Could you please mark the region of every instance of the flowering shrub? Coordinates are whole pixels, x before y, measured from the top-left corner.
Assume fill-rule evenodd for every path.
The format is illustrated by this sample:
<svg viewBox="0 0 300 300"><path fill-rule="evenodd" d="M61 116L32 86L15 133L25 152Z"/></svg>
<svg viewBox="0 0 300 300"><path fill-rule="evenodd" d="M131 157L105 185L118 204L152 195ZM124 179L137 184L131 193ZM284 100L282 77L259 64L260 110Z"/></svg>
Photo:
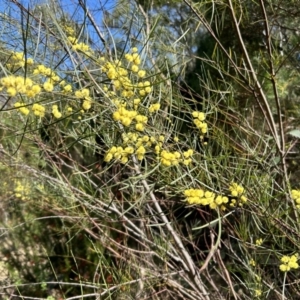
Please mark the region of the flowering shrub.
<svg viewBox="0 0 300 300"><path fill-rule="evenodd" d="M222 38L222 29L208 45L215 45L211 56L196 58L194 51L205 48L183 46L191 29L171 42L174 36L164 34L163 18L153 18L156 12L163 13L171 5L176 5L187 25L192 25L185 15L193 12L199 31L208 35L219 28L207 28L216 18L212 14L206 21L198 19L221 8L220 4L209 10L209 2L183 7L189 1L169 1L160 12L158 3L148 16L143 3L124 5L117 16L104 13L105 25L100 27L93 15L97 9L89 10L81 0L73 19L61 8L47 9L59 1L48 1L47 6L39 5L25 10L19 2L18 8L28 19L3 25L1 35L12 26L14 40L7 36L2 40L0 87L2 104L0 114L0 169L3 179L0 189L0 216L5 213L6 219L0 225L6 239L2 251L10 270L17 270L17 275L11 272L10 279L15 285L20 297L51 298L52 288L61 294L55 294L52 299L87 297L144 299L153 297L195 299L206 300L210 297L240 299L268 297L274 299L286 289L289 300L300 288L296 274L298 267L298 255L280 257L284 253L297 253L299 246L299 219L300 191L288 188L298 183L290 181L291 160L287 160L293 147L298 148L298 130L286 133L297 110L284 105L276 95L277 75L284 64L292 61L273 53L273 43L267 53L263 48L246 62L247 55L235 56L238 47L220 47L215 38ZM20 263L14 255L15 249L20 249L28 256ZM272 33L280 27L272 25L268 39L276 44L279 38ZM244 22L235 21L234 26L245 24L242 2L237 12ZM273 95L264 95L265 82L272 85ZM5 212L2 203L14 203ZM136 9L132 19L125 11ZM12 241L14 250L3 250ZM219 14L224 16L225 24L229 19L225 11ZM294 75L280 82L289 84ZM6 14L0 14L0 19L5 23ZM126 37L126 43L119 43L120 37ZM195 64L195 74L188 69ZM284 114L284 122L276 122ZM35 254L36 244L42 248ZM239 44L246 34L239 36ZM119 25L123 31L116 33ZM286 95L298 94L296 90Z"/></svg>

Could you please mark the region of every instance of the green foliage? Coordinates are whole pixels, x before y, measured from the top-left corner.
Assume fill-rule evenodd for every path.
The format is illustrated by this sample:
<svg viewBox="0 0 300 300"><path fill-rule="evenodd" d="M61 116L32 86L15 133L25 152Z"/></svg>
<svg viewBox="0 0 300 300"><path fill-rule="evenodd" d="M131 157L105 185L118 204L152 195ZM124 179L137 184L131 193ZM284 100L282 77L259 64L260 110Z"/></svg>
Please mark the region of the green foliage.
<svg viewBox="0 0 300 300"><path fill-rule="evenodd" d="M19 2L10 3L5 13L1 14L0 91L0 150L2 183L0 187L1 261L0 292L3 297L34 297L38 299L96 299L226 299L291 299L299 295L298 271L300 190L297 178L297 158L299 154L298 105L298 41L293 14L297 11L297 3L271 2L198 1L191 3L187 1L119 2L111 12L102 8L103 22L96 24L97 13L80 0L73 14L55 1L26 8Z"/></svg>

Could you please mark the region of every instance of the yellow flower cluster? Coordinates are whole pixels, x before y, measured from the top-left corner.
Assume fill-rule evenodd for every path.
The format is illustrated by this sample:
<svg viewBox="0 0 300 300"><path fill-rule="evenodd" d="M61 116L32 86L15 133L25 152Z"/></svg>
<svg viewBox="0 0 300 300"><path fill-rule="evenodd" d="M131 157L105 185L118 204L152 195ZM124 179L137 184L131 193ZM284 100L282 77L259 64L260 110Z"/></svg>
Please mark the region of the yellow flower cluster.
<svg viewBox="0 0 300 300"><path fill-rule="evenodd" d="M300 209L300 190L292 190L291 192L291 196L294 201L295 201L297 209Z"/></svg>
<svg viewBox="0 0 300 300"><path fill-rule="evenodd" d="M120 60L116 60L113 62L107 62L101 67L102 71L106 73L107 77L111 80L116 90L118 91L122 89L128 92L123 94L124 97L129 97L133 96L134 92L133 93L134 87L134 86L128 76L128 71L124 68L122 67L122 63Z"/></svg>
<svg viewBox="0 0 300 300"><path fill-rule="evenodd" d="M135 110L139 109L138 108L139 103L140 105L141 99L140 98L137 98L133 99L133 105Z"/></svg>
<svg viewBox="0 0 300 300"><path fill-rule="evenodd" d="M42 65L38 65L33 71L33 74L36 75L52 76L51 75L53 71L52 70L52 69L45 66L41 64Z"/></svg>
<svg viewBox="0 0 300 300"><path fill-rule="evenodd" d="M157 144L155 137L146 135L139 137L140 136L136 133L130 132L128 133L123 133L122 136L123 142L126 144L132 144L136 147L134 148L138 148L141 146L148 148L150 148L152 145Z"/></svg>
<svg viewBox="0 0 300 300"><path fill-rule="evenodd" d="M165 150L161 150L162 144L160 141L155 147L155 151L162 165L167 166L175 166L179 164L179 163L183 163L184 165L188 166L192 163L192 159L191 158L193 154L193 150L191 149L190 149L186 151L181 155L178 151L172 152L167 151Z"/></svg>
<svg viewBox="0 0 300 300"><path fill-rule="evenodd" d="M138 131L143 131L145 128L145 124L147 123L148 119L146 116L138 114L136 110L128 110L124 107L123 106L119 106L118 110L113 113L113 118L115 121L119 121L126 127L130 126L133 120L137 121L136 122L136 124L135 129Z"/></svg>
<svg viewBox="0 0 300 300"><path fill-rule="evenodd" d="M132 64L137 66L140 65L141 61L139 54L137 53L138 51L139 50L135 47L134 46L131 50L132 54L130 53L125 54L125 57L127 61L132 63Z"/></svg>
<svg viewBox="0 0 300 300"><path fill-rule="evenodd" d="M150 112L148 113L153 113L159 110L160 108L160 104L158 103L154 103L156 104L151 104L148 110Z"/></svg>
<svg viewBox="0 0 300 300"><path fill-rule="evenodd" d="M142 78L146 76L146 71L139 68L139 66L141 63L141 59L138 53L138 49L135 47L131 49L131 52L133 53L127 53L125 54L125 58L130 64L131 62L131 69L133 73L137 73L138 78ZM149 91L148 89L149 93L151 90ZM147 93L146 90L145 93ZM142 94L144 93L143 91Z"/></svg>
<svg viewBox="0 0 300 300"><path fill-rule="evenodd" d="M138 77L142 78L145 77L146 73L146 71L144 70L139 70L137 73Z"/></svg>
<svg viewBox="0 0 300 300"><path fill-rule="evenodd" d="M75 92L75 97L79 99L84 99L88 97L89 97L89 90L84 88L84 89L79 90Z"/></svg>
<svg viewBox="0 0 300 300"><path fill-rule="evenodd" d="M225 196L217 195L214 193L209 191L205 191L201 189L189 189L184 191L184 195L186 196L186 201L190 204L197 204L205 206L209 206L211 209L215 209L219 207L221 207L221 209L225 209L225 208L224 204L228 203L229 199Z"/></svg>
<svg viewBox="0 0 300 300"><path fill-rule="evenodd" d="M194 119L193 121L197 128L200 130L201 134L203 134L207 133L207 123L203 121L205 121L205 114L202 112L194 111L192 114L192 115Z"/></svg>
<svg viewBox="0 0 300 300"><path fill-rule="evenodd" d="M259 239L258 238L255 242L256 247L257 246L261 246L263 242L262 238Z"/></svg>
<svg viewBox="0 0 300 300"><path fill-rule="evenodd" d="M73 112L73 108L69 106L67 106L66 109L67 114L69 114Z"/></svg>
<svg viewBox="0 0 300 300"><path fill-rule="evenodd" d="M33 97L37 95L40 91L41 89L39 85L35 84L34 83L30 78L24 78L20 76L16 76L10 75L11 76L3 77L0 81L0 91L4 89L5 88L8 95L12 97L16 95L17 93L21 93L25 94L29 97Z"/></svg>
<svg viewBox="0 0 300 300"><path fill-rule="evenodd" d="M78 42L78 39L74 38L76 37L68 36L68 40L71 42L72 46L72 47L74 50L84 52L86 54L91 54L91 48L86 44L82 42Z"/></svg>
<svg viewBox="0 0 300 300"><path fill-rule="evenodd" d="M60 111L59 113L58 107L57 105L53 105L52 108L52 113L54 116L54 117L58 119L62 117L62 113Z"/></svg>
<svg viewBox="0 0 300 300"><path fill-rule="evenodd" d="M297 264L298 256L296 253L295 255L289 256L283 256L281 259L282 264L279 267L279 269L283 272L287 272L291 270L292 269L298 269L299 267L298 262Z"/></svg>
<svg viewBox="0 0 300 300"><path fill-rule="evenodd" d="M124 68L122 67L122 63L120 60L116 60L113 62L106 62L102 68L102 71L106 72L108 78L112 80L113 80L114 85L117 90L121 87L125 88L125 89L129 88L129 89L133 87L130 80L127 76L128 75L128 71Z"/></svg>
<svg viewBox="0 0 300 300"><path fill-rule="evenodd" d="M44 117L45 113L45 107L37 103L35 103L34 105L33 103L32 109L33 113L37 116Z"/></svg>
<svg viewBox="0 0 300 300"><path fill-rule="evenodd" d="M133 132L129 132L127 133L123 133L122 136L123 142L126 146L125 148L119 147L113 147L107 152L105 157L105 161L109 162L113 159L116 159L124 163L128 161L128 155L130 154L134 154L136 155L138 160L142 160L147 152L147 148L149 148L153 145L158 143L154 137L150 137L146 135L139 137L138 133ZM128 153L128 149L134 149L129 151ZM115 149L119 150L116 153Z"/></svg>
<svg viewBox="0 0 300 300"><path fill-rule="evenodd" d="M14 184L15 185L14 192L15 196L20 199L24 201L25 200L27 200L30 194L30 189L28 185L21 184L23 183L17 179Z"/></svg>
<svg viewBox="0 0 300 300"><path fill-rule="evenodd" d="M28 67L27 78L20 76L9 75L0 79L0 91L4 91L9 97L13 97L19 94L22 98L23 101L19 101L14 104L14 107L18 109L19 112L27 116L30 112L27 105L32 105L32 110L35 115L41 117L45 116L45 107L42 105L28 101L29 100L22 97L32 98L41 93L42 89L46 92L52 93L55 87L59 83L60 90L65 94L73 93L71 84L68 84L63 80L50 68L42 64L36 64L33 69ZM82 100L82 113L90 109L92 105L92 99L90 98L88 89L82 89L75 92L75 97ZM21 52L14 52L10 58L13 63L12 66L24 66L26 62L30 66L34 64L34 60L30 59L25 60L25 55ZM52 106L52 113L55 118L61 118L62 114L58 109L57 106ZM85 52L86 49L82 48L83 44L77 43L74 47ZM33 78L29 76L33 74Z"/></svg>
<svg viewBox="0 0 300 300"><path fill-rule="evenodd" d="M62 91L66 94L71 93L72 91L72 86L69 84L65 84L67 83L63 80L62 80L59 85L62 87Z"/></svg>
<svg viewBox="0 0 300 300"><path fill-rule="evenodd" d="M105 62L105 58L100 58L99 61L102 65L101 70L106 73L107 77L111 80L114 87L117 91L121 90L120 96L127 98L131 98L135 93L135 89L138 89L139 95L144 97L152 91L151 83L149 81L141 82L137 84L133 83L128 76L129 75L127 70L130 69L132 73L137 74L138 78L142 78L146 76L146 70L140 70L139 67L141 60L139 55L137 52L137 48L134 48L130 51L133 53L126 53L125 58L131 66L126 68L122 67L122 63L119 59L112 62Z"/></svg>
<svg viewBox="0 0 300 300"><path fill-rule="evenodd" d="M172 152L174 153L164 150L162 150L160 154L160 161L163 165L168 166L173 166L178 165L181 157L180 153L178 151Z"/></svg>
<svg viewBox="0 0 300 300"><path fill-rule="evenodd" d="M126 133L123 133L122 136L123 143L126 145L124 149L128 149L128 146L130 149L134 149L132 153L129 154L134 154L136 155L138 160L142 160L147 152L147 148L149 149L151 146L160 144L159 145L161 146L164 138L165 137L161 136L157 139L155 137L146 135L142 136L139 137L139 134L134 132L130 132ZM129 151L125 151L126 153L122 152L123 147L112 147L106 154L105 162L106 161L108 162L115 158L122 162L127 162L128 160L128 155L125 155ZM116 155L115 149L119 149L119 151ZM122 153L121 157L117 155ZM127 157L122 159L123 156Z"/></svg>
<svg viewBox="0 0 300 300"><path fill-rule="evenodd" d="M256 266L256 263L254 259L253 258L249 260L249 264L254 267Z"/></svg>
<svg viewBox="0 0 300 300"><path fill-rule="evenodd" d="M139 146L135 153L137 156L138 160L142 160L143 159L145 154L146 154L146 148L145 150L144 146Z"/></svg>
<svg viewBox="0 0 300 300"><path fill-rule="evenodd" d="M262 295L262 291L258 289L256 289L255 292L255 297L260 297Z"/></svg>
<svg viewBox="0 0 300 300"><path fill-rule="evenodd" d="M147 150L154 144L158 146L155 139L148 136L140 136L139 132L144 132L149 118L145 114L145 107L140 108L139 106L143 98L140 98L140 96L144 97L152 91L152 89L150 81L141 82L140 79L146 76L146 71L140 69L141 59L137 48L132 48L124 57L126 61L117 59L113 61L107 61L104 57L100 57L98 61L101 67L102 72L104 72L111 81L113 87L113 91L110 91L108 87L104 87L103 89L107 96L114 104L116 108L112 115L114 121L120 122L124 127L125 132L123 134L123 147L134 147L135 151L134 153L140 161L142 160ZM160 109L160 103L149 105L148 113L154 113ZM107 160L112 160L110 149L107 154ZM133 125L136 133L127 131L132 129ZM123 157L124 162L128 160Z"/></svg>
<svg viewBox="0 0 300 300"><path fill-rule="evenodd" d="M44 82L43 87L45 91L49 92L53 91L54 87L54 86L51 81L47 80L48 81Z"/></svg>
<svg viewBox="0 0 300 300"><path fill-rule="evenodd" d="M46 92L52 92L54 89L54 85L58 83L60 81L60 77L57 75L55 73L52 69L40 64L33 70L33 74L36 75L42 75L47 77L48 79L43 83L43 87Z"/></svg>
<svg viewBox="0 0 300 300"><path fill-rule="evenodd" d="M236 183L232 182L229 187L230 193L231 191L231 195L239 200L240 200L239 205L240 206L241 206L247 202L247 199L245 195L244 194L245 190L244 189L241 185L239 185ZM236 207L237 201L236 199L232 199L230 205L230 206L234 207L235 205Z"/></svg>
<svg viewBox="0 0 300 300"><path fill-rule="evenodd" d="M27 84L26 87L26 95L31 98L32 98L39 94L41 90L41 87L39 85L35 84L31 83L33 84Z"/></svg>
<svg viewBox="0 0 300 300"><path fill-rule="evenodd" d="M135 143L136 147L143 145L146 147L151 147L153 145L159 145L160 147L162 146L162 142L164 138L163 136L158 137L158 139L153 136L144 135L144 136L138 138L137 135L135 135L131 138L134 139L135 139L136 145ZM129 134L131 134L130 132Z"/></svg>
<svg viewBox="0 0 300 300"><path fill-rule="evenodd" d="M63 28L66 33L71 36L75 34L75 31L73 27L68 25L63 25Z"/></svg>
<svg viewBox="0 0 300 300"><path fill-rule="evenodd" d="M142 145L145 145L147 147L151 147L154 143L155 145L156 141L155 138L151 136L150 138L148 135L145 135L137 139L137 141L136 146L138 147Z"/></svg>
<svg viewBox="0 0 300 300"><path fill-rule="evenodd" d="M43 88L48 92L52 92L54 88L54 85L60 81L61 80L60 78L52 69L40 64L33 70L33 74L36 75L42 75L47 77L49 79L43 84Z"/></svg>
<svg viewBox="0 0 300 300"><path fill-rule="evenodd" d="M15 108L19 108L18 109L22 114L27 115L29 114L29 109L23 105L25 104L21 102L16 102L14 105Z"/></svg>
<svg viewBox="0 0 300 300"><path fill-rule="evenodd" d="M18 66L24 66L25 62L25 60L24 56L25 56L23 52L13 52L11 58L14 61L22 63Z"/></svg>
<svg viewBox="0 0 300 300"><path fill-rule="evenodd" d="M110 91L108 86L103 88L104 93L112 102L116 108L112 115L114 121L120 122L124 127L124 133L122 134L123 142L122 147L115 146L107 151L105 159L108 162L115 159L124 163L127 163L129 159L129 154L125 151L126 147L132 147L135 151L131 154L135 154L139 160L143 159L146 153L153 152L157 155L158 161L164 166L174 166L179 164L190 165L192 162L193 149L190 149L182 153L179 151L172 151L163 148L164 136L157 137L145 135L140 135L140 132L144 132L149 119L146 114L153 114L161 109L160 103L150 103L147 109L139 106L142 101L152 90L152 85L150 81L141 81L141 78L146 77L146 72L140 69L141 59L137 48L133 48L130 52L124 55L127 65L123 67L124 61L119 60L107 61L103 56L98 59L101 69L111 81L114 91ZM135 132L129 132L135 124Z"/></svg>
<svg viewBox="0 0 300 300"><path fill-rule="evenodd" d="M109 162L113 159L117 160L124 164L128 162L128 156L132 155L134 152L134 148L130 146L124 148L122 147L117 147L113 146L106 154L104 160L104 161Z"/></svg>
<svg viewBox="0 0 300 300"><path fill-rule="evenodd" d="M127 127L127 126L131 126L130 125L134 119L137 115L138 114L137 111L133 110L128 110L124 107L119 107L119 109L113 113L113 119L116 121L120 121L122 124L123 125Z"/></svg>
<svg viewBox="0 0 300 300"><path fill-rule="evenodd" d="M155 153L157 154L157 158L161 163L162 165L167 166L172 166L180 164L178 163L183 163L184 165L188 165L192 163L191 155L193 155L193 150L189 149L181 154L177 151L173 152L165 151L167 150L162 150L162 146L165 139L164 135L157 137L145 135L140 137L139 134L135 132L129 132L127 133L123 133L122 136L123 142L125 146L129 146L135 148L134 154L136 154L138 159L142 160L148 149L154 146ZM113 147L112 153L110 149L106 155L106 161L110 161L114 158L120 153L116 154L115 149L119 149L120 152L122 152L123 147ZM120 157L116 157L121 161ZM129 160L123 159L127 162Z"/></svg>
<svg viewBox="0 0 300 300"><path fill-rule="evenodd" d="M122 133L122 138L124 143L127 144L135 144L138 139L138 134L133 132L129 132L127 133Z"/></svg>
<svg viewBox="0 0 300 300"><path fill-rule="evenodd" d="M144 81L146 82L139 82L137 86L139 89L139 95L143 97L150 93L152 90L151 83L148 81Z"/></svg>
<svg viewBox="0 0 300 300"><path fill-rule="evenodd" d="M184 152L183 153L183 164L187 166L191 164L192 162L191 156L192 156L194 151L191 149L188 150Z"/></svg>
<svg viewBox="0 0 300 300"><path fill-rule="evenodd" d="M147 125L148 118L146 116L138 114L135 118L136 124L135 129L138 131L144 131L145 127L146 123Z"/></svg>
<svg viewBox="0 0 300 300"><path fill-rule="evenodd" d="M89 110L90 109L92 105L92 101L91 98L85 98L82 104L82 108L85 110Z"/></svg>
<svg viewBox="0 0 300 300"><path fill-rule="evenodd" d="M85 110L89 110L91 108L92 102L92 101L89 95L90 94L89 90L84 88L84 89L79 90L75 92L75 97L79 99L83 99L82 108Z"/></svg>
<svg viewBox="0 0 300 300"><path fill-rule="evenodd" d="M30 66L34 64L34 62L32 58L29 58L25 59L25 56L23 52L14 52L11 54L10 61L11 63L6 64L7 67L24 67L25 65Z"/></svg>
<svg viewBox="0 0 300 300"><path fill-rule="evenodd" d="M126 148L121 147L117 147L113 146L106 154L104 160L105 162L109 162L114 159L124 164L128 162L129 158L128 157L132 154L136 154L136 155L139 161L143 159L146 152L146 149L142 146L141 146L135 150L134 149L134 148L130 146L124 147Z"/></svg>

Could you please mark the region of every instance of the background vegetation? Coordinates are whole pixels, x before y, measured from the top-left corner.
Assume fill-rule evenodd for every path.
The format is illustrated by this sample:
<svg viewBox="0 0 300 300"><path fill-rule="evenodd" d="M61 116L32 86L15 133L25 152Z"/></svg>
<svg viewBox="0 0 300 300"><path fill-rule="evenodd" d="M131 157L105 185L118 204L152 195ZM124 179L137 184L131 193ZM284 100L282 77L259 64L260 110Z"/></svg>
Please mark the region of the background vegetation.
<svg viewBox="0 0 300 300"><path fill-rule="evenodd" d="M16 0L5 0L0 15L0 165L2 181L0 187L0 234L1 238L0 295L5 299L300 299L298 255L300 243L299 219L300 195L298 175L299 145L299 22L300 12L297 1L211 1L117 1L113 3L79 0L70 2L50 0L25 4Z"/></svg>

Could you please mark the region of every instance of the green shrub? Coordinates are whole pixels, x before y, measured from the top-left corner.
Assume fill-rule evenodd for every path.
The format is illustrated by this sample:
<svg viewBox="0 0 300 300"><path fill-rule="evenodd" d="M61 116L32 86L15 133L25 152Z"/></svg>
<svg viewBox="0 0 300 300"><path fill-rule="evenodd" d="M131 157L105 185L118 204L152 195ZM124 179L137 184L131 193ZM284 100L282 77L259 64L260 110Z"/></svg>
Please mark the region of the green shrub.
<svg viewBox="0 0 300 300"><path fill-rule="evenodd" d="M6 275L1 280L0 292L4 297L52 299L222 299L284 299L298 295L299 191L293 179L293 169L289 161L291 151L298 142L298 129L285 134L282 116L284 104L276 91L283 83L271 74L280 58L269 47L264 54L271 70L263 73L269 77L267 84L258 75L263 59L255 50L246 63L247 67L242 72L237 61L248 54L244 39L237 34L243 53L222 47L222 36L215 35L206 9L208 4L170 3L176 7L185 8L194 25L196 19L214 41L213 57L194 59L196 66L201 66L201 78L195 79L203 91L197 94L188 90L190 86L175 82L175 76L180 76L178 69L187 67L188 62L181 58L181 51L192 46L181 42L185 34L173 41L171 36L163 40L158 34L167 30L163 22L143 6L130 2L129 6L120 1L110 16L120 16L118 24L113 25L113 19L107 19L100 31L92 13L82 1L76 9L80 12L77 19L55 1L26 8L19 3L19 13L11 3L12 14L2 14L3 33L1 37L1 67L0 86L1 94L0 148L2 183L0 187L2 249L1 257ZM238 34L241 25L237 22L242 6L235 10L229 2L230 19ZM237 99L247 90L244 107ZM218 72L218 83L209 75ZM125 36L126 43L117 43ZM251 101L256 101L255 113ZM265 24L272 21L265 17ZM284 71L277 76L286 76Z"/></svg>

